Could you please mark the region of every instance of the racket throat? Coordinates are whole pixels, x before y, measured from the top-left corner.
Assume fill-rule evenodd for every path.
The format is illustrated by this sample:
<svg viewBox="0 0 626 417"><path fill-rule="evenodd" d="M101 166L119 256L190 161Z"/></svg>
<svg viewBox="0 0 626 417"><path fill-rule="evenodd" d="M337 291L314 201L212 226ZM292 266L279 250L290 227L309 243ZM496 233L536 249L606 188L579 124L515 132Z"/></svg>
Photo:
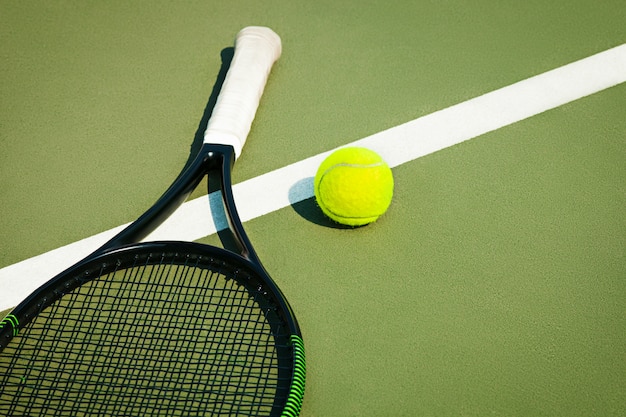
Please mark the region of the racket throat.
<svg viewBox="0 0 626 417"><path fill-rule="evenodd" d="M205 177L208 177L208 187L209 195L221 196L221 204L211 204L212 209L223 209L222 218L226 218L231 239L226 238L224 231L217 232L225 248L238 253L263 269L262 265L245 232L236 208L232 188L232 171L235 160L235 151L231 145L203 144L195 159L181 173L154 205L134 222L98 249L94 254L116 247L140 242L150 234L182 205ZM215 218L220 213L211 213Z"/></svg>
<svg viewBox="0 0 626 417"><path fill-rule="evenodd" d="M227 235L223 231L217 232L223 245L226 249L233 250L235 248L228 248L234 243L236 249L242 256L261 267L263 267L244 229L240 218L236 208L232 186L232 172L236 156L234 150L231 146L219 145L204 145L210 146L212 150L210 154L210 167L213 172L209 172L208 179L208 191L209 195L219 190L221 198L221 203L228 226ZM218 183L214 179L221 179Z"/></svg>

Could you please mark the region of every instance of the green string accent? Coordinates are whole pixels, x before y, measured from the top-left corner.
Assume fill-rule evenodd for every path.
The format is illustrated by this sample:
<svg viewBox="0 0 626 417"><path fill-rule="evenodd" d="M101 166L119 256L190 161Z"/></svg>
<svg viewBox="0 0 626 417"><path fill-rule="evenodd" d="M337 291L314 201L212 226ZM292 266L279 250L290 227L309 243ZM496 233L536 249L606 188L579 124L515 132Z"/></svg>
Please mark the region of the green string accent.
<svg viewBox="0 0 626 417"><path fill-rule="evenodd" d="M299 415L302 405L305 387L306 365L304 344L301 338L297 335L291 335L290 339L294 352L294 362L295 362L292 385L290 391L286 404L281 417L296 417Z"/></svg>
<svg viewBox="0 0 626 417"><path fill-rule="evenodd" d="M13 336L17 336L19 331L19 322L17 318L17 317L12 314L10 314L4 318L0 323L0 329L4 328L5 325L11 325L13 330Z"/></svg>

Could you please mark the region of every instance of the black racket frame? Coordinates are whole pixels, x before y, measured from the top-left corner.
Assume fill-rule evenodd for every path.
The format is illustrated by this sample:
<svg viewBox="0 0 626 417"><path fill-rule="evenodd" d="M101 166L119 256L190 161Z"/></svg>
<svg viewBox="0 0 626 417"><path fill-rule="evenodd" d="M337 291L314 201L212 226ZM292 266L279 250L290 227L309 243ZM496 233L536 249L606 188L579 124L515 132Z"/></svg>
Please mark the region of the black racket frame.
<svg viewBox="0 0 626 417"><path fill-rule="evenodd" d="M301 341L301 331L292 309L282 292L261 263L244 229L236 208L232 187L232 171L235 160L235 152L232 146L216 144L203 144L196 157L181 173L162 196L139 218L87 257L46 282L20 303L0 324L0 353L20 331L26 325L43 310L72 290L90 280L89 271L116 267L106 263L114 259L129 262L139 254L158 253L162 251L200 254L208 262L219 262L226 259L226 264L250 271L243 275L252 280L241 284L253 287L271 301L270 305L274 305L273 312L278 315L286 326L290 335ZM219 186L223 207L230 230L240 253L201 243L170 241L140 242L170 216L189 196L206 176L210 179L220 178ZM286 415L298 415L304 388L304 353L294 355L293 371L289 387L290 391Z"/></svg>

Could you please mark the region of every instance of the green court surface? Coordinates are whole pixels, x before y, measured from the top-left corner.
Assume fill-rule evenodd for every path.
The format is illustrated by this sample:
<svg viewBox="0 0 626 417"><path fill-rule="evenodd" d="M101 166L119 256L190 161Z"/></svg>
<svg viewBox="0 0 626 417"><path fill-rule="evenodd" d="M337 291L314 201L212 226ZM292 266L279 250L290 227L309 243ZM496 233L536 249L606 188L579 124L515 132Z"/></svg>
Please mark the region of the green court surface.
<svg viewBox="0 0 626 417"><path fill-rule="evenodd" d="M307 384L302 417L393 416L626 416L626 83L617 85L393 168L396 195L388 212L375 224L355 229L338 228L325 219L311 198L246 222L246 228L264 264L289 299L302 328L307 351ZM106 1L23 2L0 0L0 267L6 267L133 220L153 203L180 171L205 120L205 111L222 64L221 51L232 46L236 32L246 25L270 25L283 39L283 54L273 70L243 155L234 169L237 183L626 43L626 9L622 1L443 1L437 2L311 1ZM219 243L215 234L201 241Z"/></svg>

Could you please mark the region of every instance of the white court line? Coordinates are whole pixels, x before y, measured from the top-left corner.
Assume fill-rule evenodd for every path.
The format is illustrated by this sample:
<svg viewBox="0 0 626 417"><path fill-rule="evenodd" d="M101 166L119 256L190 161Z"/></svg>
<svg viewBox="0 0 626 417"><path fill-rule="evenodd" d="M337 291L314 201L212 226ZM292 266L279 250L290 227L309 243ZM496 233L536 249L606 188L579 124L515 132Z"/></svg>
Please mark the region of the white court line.
<svg viewBox="0 0 626 417"><path fill-rule="evenodd" d="M345 145L366 147L376 151L393 167L495 130L616 85L626 81L626 43L619 46L436 112ZM242 221L247 221L309 198L313 196L312 178L322 160L333 150L323 153L234 185L234 194ZM45 281L80 260L108 240L126 225L118 227L0 269L0 311L14 306ZM145 240L195 240L209 235L226 227L226 220L206 215L212 204L218 200L215 195L195 199L186 203Z"/></svg>

